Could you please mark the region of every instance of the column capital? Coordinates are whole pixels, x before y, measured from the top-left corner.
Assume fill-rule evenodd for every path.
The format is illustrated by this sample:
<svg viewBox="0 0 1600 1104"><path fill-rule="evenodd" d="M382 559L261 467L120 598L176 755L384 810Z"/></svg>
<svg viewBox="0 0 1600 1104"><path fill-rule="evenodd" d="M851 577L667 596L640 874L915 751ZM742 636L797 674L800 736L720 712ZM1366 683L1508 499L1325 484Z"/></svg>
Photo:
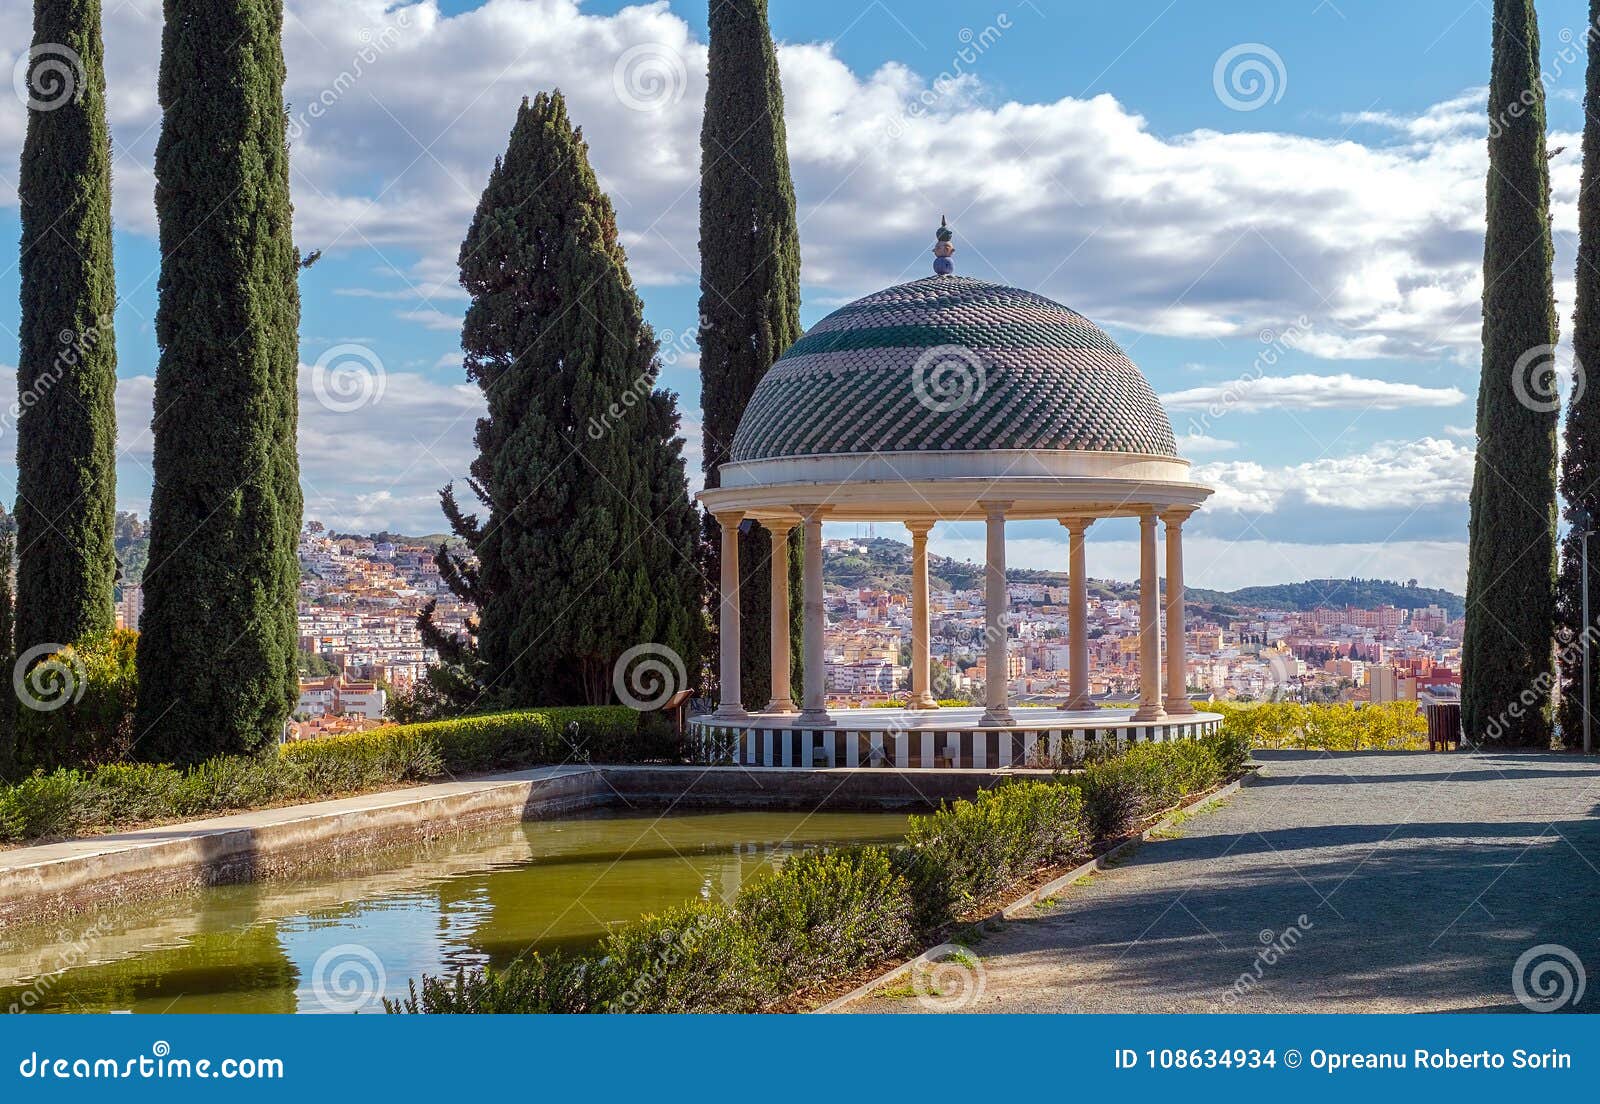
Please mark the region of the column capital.
<svg viewBox="0 0 1600 1104"><path fill-rule="evenodd" d="M978 503L987 518L1004 518L1006 512L1014 503L1010 500L982 500Z"/></svg>
<svg viewBox="0 0 1600 1104"><path fill-rule="evenodd" d="M913 519L904 521L905 527L909 530L914 539L925 540L937 521L930 519Z"/></svg>
<svg viewBox="0 0 1600 1104"><path fill-rule="evenodd" d="M1153 505L1141 505L1136 508L1136 513L1139 518L1141 525L1148 526L1153 526L1157 523L1159 516L1158 508Z"/></svg>
<svg viewBox="0 0 1600 1104"><path fill-rule="evenodd" d="M1170 528L1176 528L1180 526L1191 516L1196 512L1197 508L1192 506L1180 506L1165 508L1160 515L1162 521Z"/></svg>
<svg viewBox="0 0 1600 1104"><path fill-rule="evenodd" d="M810 521L822 518L826 515L828 508L825 504L796 504L789 507L798 514L803 521Z"/></svg>
<svg viewBox="0 0 1600 1104"><path fill-rule="evenodd" d="M740 525L746 516L746 512L742 510L725 510L714 514L719 524L724 530L736 528Z"/></svg>
<svg viewBox="0 0 1600 1104"><path fill-rule="evenodd" d="M781 518L762 520L760 524L775 536L785 535L792 531L798 525L800 521Z"/></svg>
<svg viewBox="0 0 1600 1104"><path fill-rule="evenodd" d="M1097 519L1090 517L1069 517L1058 518L1059 523L1071 533L1079 533L1086 532L1088 528L1092 526Z"/></svg>

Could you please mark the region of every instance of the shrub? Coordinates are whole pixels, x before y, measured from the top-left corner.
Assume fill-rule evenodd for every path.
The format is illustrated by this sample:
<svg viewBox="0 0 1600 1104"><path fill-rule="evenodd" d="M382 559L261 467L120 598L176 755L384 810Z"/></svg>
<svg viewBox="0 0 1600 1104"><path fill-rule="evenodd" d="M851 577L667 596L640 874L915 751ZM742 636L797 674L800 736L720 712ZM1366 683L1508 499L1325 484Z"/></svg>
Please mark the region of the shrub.
<svg viewBox="0 0 1600 1104"><path fill-rule="evenodd" d="M1221 731L1202 737L1199 741L1210 749L1216 759L1222 776L1228 777L1242 771L1251 758L1251 746L1247 737L1236 731L1230 731L1225 724Z"/></svg>
<svg viewBox="0 0 1600 1104"><path fill-rule="evenodd" d="M1247 741L1251 747L1347 751L1371 749L1388 750L1417 750L1426 746L1426 719L1413 701L1377 703L1274 703L1248 704L1212 702L1206 708L1224 715L1223 733Z"/></svg>
<svg viewBox="0 0 1600 1104"><path fill-rule="evenodd" d="M920 926L927 929L949 921L961 908L991 898L1017 877L1081 850L1088 841L1082 829L1082 799L1076 786L1026 781L979 793L972 801L958 800L929 815L911 818L902 857L917 906Z"/></svg>
<svg viewBox="0 0 1600 1104"><path fill-rule="evenodd" d="M26 675L27 694L18 713L18 756L25 769L118 762L129 758L135 745L134 711L137 703L138 682L135 667L138 633L121 629L98 633L38 660ZM29 708L29 696L44 704L46 708Z"/></svg>
<svg viewBox="0 0 1600 1104"><path fill-rule="evenodd" d="M724 1013L756 1011L772 1000L775 994L772 958L762 953L756 938L733 910L719 903L694 902L614 931L602 942L600 968L607 971L607 1009L614 1012L666 1013L683 1012Z"/></svg>
<svg viewBox="0 0 1600 1104"><path fill-rule="evenodd" d="M557 952L549 955L534 954L515 960L507 969L486 968L480 971L462 971L448 979L424 978L419 992L415 981L409 985L409 996L395 1001L384 999L387 1012L451 1014L466 1013L581 1013L605 1011L605 1002L597 986L608 975L588 958L569 958Z"/></svg>
<svg viewBox="0 0 1600 1104"><path fill-rule="evenodd" d="M85 780L87 789L92 791L93 819L95 823L124 824L172 816L184 775L170 766L140 763L136 764L109 764L100 766Z"/></svg>
<svg viewBox="0 0 1600 1104"><path fill-rule="evenodd" d="M605 760L626 761L640 757L639 714L622 705L508 711L406 725L386 726L351 735L323 738L284 745L284 757L355 777L384 774L396 781L430 777L443 771L465 773L574 761Z"/></svg>
<svg viewBox="0 0 1600 1104"><path fill-rule="evenodd" d="M10 839L67 835L81 822L86 802L81 773L71 770L59 770L48 774L36 774L4 789L0 794L0 832Z"/></svg>
<svg viewBox="0 0 1600 1104"><path fill-rule="evenodd" d="M10 786L0 785L0 843L64 835L152 820L187 818L283 802L314 800L457 773L535 766L590 758L628 760L672 745L672 736L652 729L652 743L639 737L639 714L625 707L580 707L514 711L412 725L382 727L360 733L273 747L256 754L215 757L182 771L161 764L104 764L88 772L66 769L32 775Z"/></svg>
<svg viewBox="0 0 1600 1104"><path fill-rule="evenodd" d="M1210 789L1228 773L1218 757L1215 745L1206 740L1134 745L1121 755L1090 764L1074 780L1082 791L1087 828L1094 838L1109 839L1124 835L1145 818L1175 805L1186 795Z"/></svg>
<svg viewBox="0 0 1600 1104"><path fill-rule="evenodd" d="M834 850L804 852L788 859L775 875L755 881L740 894L735 905L752 937L763 947L762 958L772 965L776 990L786 993L810 988L836 976L847 975L896 953L912 941L912 897L888 850L880 847L852 847Z"/></svg>

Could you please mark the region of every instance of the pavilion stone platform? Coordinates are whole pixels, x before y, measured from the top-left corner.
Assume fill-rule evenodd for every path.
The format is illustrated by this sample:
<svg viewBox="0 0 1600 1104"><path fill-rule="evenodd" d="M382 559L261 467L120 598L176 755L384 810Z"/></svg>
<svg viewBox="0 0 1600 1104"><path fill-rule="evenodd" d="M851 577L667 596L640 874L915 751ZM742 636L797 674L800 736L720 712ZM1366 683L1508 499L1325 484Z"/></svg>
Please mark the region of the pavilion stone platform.
<svg viewBox="0 0 1600 1104"><path fill-rule="evenodd" d="M1218 732L1222 716L1204 712L1166 716L1156 721L1135 721L1132 709L1063 710L1054 708L1016 708L1010 725L985 724L981 708L948 708L925 710L870 708L831 710L831 724L820 726L793 713L752 713L737 721L704 715L689 721L699 760L707 763L749 767L830 768L841 767L1007 769L1046 769L1078 759L1098 747L1123 747L1140 742L1166 742Z"/></svg>

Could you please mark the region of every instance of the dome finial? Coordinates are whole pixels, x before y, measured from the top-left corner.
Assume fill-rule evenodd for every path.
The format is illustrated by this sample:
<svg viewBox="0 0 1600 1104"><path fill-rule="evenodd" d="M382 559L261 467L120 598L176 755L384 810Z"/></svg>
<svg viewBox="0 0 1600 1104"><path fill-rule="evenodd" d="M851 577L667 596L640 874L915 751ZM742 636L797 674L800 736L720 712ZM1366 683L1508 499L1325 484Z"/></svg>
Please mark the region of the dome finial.
<svg viewBox="0 0 1600 1104"><path fill-rule="evenodd" d="M952 258L955 249L952 243L953 233L949 228L945 216L941 215L941 223L936 235L937 240L933 250L935 258L933 267L936 275L949 275L955 270Z"/></svg>

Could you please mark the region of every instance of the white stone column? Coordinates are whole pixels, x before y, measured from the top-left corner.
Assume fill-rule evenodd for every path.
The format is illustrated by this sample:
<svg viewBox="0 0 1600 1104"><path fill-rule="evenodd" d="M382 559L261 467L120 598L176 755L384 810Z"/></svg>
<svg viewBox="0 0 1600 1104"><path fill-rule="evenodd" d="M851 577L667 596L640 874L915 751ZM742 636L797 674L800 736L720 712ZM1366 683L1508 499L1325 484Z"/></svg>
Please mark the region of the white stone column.
<svg viewBox="0 0 1600 1104"><path fill-rule="evenodd" d="M786 520L771 520L764 523L771 536L770 576L771 646L771 698L763 712L776 713L794 713L796 709L791 690L790 595L789 582L789 538L794 523Z"/></svg>
<svg viewBox="0 0 1600 1104"><path fill-rule="evenodd" d="M934 522L918 520L905 523L911 534L912 564L911 592L912 614L911 668L912 686L908 707L912 709L938 709L938 704L931 691L931 644L929 582L927 555L928 537Z"/></svg>
<svg viewBox="0 0 1600 1104"><path fill-rule="evenodd" d="M1140 652L1141 702L1132 719L1140 722L1159 720L1163 715L1161 690L1160 639L1160 604L1157 559L1157 516L1152 508L1144 508L1140 515Z"/></svg>
<svg viewBox="0 0 1600 1104"><path fill-rule="evenodd" d="M986 648L985 711L980 721L982 725L1008 726L1015 723L1008 707L1008 652L1007 629L1008 596L1006 583L1005 514L1010 502L985 502L987 547L986 554L985 626Z"/></svg>
<svg viewBox="0 0 1600 1104"><path fill-rule="evenodd" d="M1090 710L1096 708L1089 694L1089 671L1087 625L1086 531L1094 519L1068 518L1061 521L1069 534L1069 653L1070 657L1069 696L1064 708L1071 710Z"/></svg>
<svg viewBox="0 0 1600 1104"><path fill-rule="evenodd" d="M1188 715L1196 712L1188 697L1186 679L1185 605L1183 577L1181 526L1191 512L1186 509L1167 510L1161 517L1165 525L1167 592L1166 606L1167 670L1166 713L1173 715Z"/></svg>
<svg viewBox="0 0 1600 1104"><path fill-rule="evenodd" d="M824 510L819 506L796 506L802 519L804 538L803 617L804 675L802 721L813 725L831 724L832 720L826 709L825 608L823 577L822 522Z"/></svg>
<svg viewBox="0 0 1600 1104"><path fill-rule="evenodd" d="M720 585L719 589L720 701L714 716L720 718L739 718L748 715L741 702L739 526L744 516L742 510L717 514L720 530Z"/></svg>

